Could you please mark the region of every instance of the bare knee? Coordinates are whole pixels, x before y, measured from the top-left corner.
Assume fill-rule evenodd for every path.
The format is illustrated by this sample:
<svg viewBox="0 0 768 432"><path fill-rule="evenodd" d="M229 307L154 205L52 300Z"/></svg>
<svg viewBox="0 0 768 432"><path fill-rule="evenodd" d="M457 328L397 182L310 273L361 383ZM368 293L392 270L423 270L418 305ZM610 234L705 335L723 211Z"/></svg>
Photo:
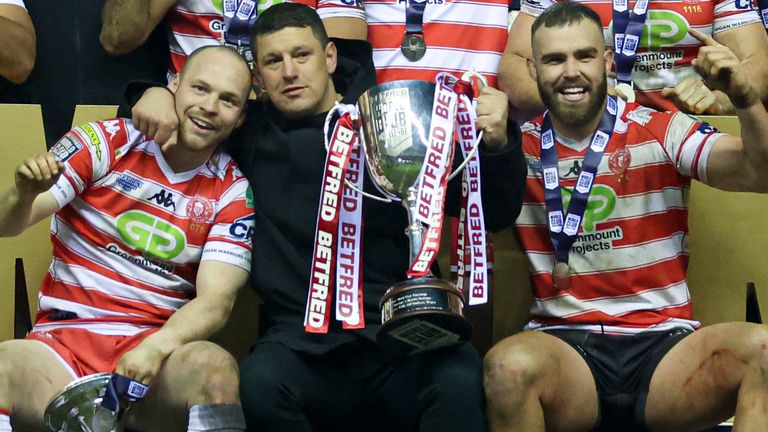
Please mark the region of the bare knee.
<svg viewBox="0 0 768 432"><path fill-rule="evenodd" d="M204 404L234 403L238 401L239 371L235 359L224 349L213 343L205 341L200 341L186 344L173 355L178 355L180 362L188 373L188 383L194 390L191 396L189 405Z"/></svg>
<svg viewBox="0 0 768 432"><path fill-rule="evenodd" d="M749 346L747 361L750 369L756 371L758 376L761 380L762 384L768 386L768 327L761 325L750 326L748 346Z"/></svg>
<svg viewBox="0 0 768 432"><path fill-rule="evenodd" d="M508 397L515 394L525 394L535 387L542 377L541 362L537 360L525 344L516 344L511 340L498 345L488 352L484 360L484 378L486 395L490 401L501 397Z"/></svg>

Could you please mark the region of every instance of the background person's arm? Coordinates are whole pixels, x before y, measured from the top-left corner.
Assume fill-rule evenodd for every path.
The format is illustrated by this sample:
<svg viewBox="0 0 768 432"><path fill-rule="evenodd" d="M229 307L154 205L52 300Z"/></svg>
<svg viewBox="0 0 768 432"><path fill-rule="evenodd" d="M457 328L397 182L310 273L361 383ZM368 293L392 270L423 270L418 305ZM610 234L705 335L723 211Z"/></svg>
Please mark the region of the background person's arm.
<svg viewBox="0 0 768 432"><path fill-rule="evenodd" d="M105 50L112 55L120 55L128 53L141 46L151 33L164 17L170 8L176 4L178 0L106 0L102 10L102 27L99 39Z"/></svg>
<svg viewBox="0 0 768 432"><path fill-rule="evenodd" d="M520 111L528 113L542 113L545 108L539 95L535 80L530 77L527 64L527 59L532 58L531 39L531 27L535 18L527 13L519 12L509 32L506 46L499 67L498 75L500 89L506 93L513 107Z"/></svg>
<svg viewBox="0 0 768 432"><path fill-rule="evenodd" d="M20 6L8 4L0 4L0 74L11 82L18 84L25 82L29 76L35 64L36 48L36 37L32 22L26 10Z"/></svg>

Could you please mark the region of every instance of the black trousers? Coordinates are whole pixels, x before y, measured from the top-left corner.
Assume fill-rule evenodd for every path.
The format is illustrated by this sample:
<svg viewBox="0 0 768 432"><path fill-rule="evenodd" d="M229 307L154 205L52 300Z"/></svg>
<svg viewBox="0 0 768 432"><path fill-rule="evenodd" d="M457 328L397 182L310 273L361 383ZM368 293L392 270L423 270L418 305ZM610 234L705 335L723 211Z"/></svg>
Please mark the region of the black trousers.
<svg viewBox="0 0 768 432"><path fill-rule="evenodd" d="M483 432L487 430L486 422L481 359L475 349L468 344L408 357L393 357L371 342L361 340L318 356L294 351L282 344L271 342L259 344L241 366L241 398L249 432L347 432L375 432L380 431L413 432Z"/></svg>

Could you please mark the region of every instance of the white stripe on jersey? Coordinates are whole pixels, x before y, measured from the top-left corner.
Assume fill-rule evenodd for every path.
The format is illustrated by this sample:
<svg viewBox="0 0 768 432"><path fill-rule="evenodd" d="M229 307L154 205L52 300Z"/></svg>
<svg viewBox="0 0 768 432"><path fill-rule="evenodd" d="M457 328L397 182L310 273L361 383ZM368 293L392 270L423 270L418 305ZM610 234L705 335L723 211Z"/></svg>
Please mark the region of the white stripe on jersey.
<svg viewBox="0 0 768 432"><path fill-rule="evenodd" d="M31 331L34 332L43 332L63 328L78 328L102 335L123 336L131 336L152 328L151 326L143 326L121 323L110 323L100 322L96 323L88 322L80 322L56 321L56 322L36 324Z"/></svg>
<svg viewBox="0 0 768 432"><path fill-rule="evenodd" d="M619 296L589 300L581 300L568 293L547 299L535 299L530 314L543 317L565 318L596 311L605 313L612 316L619 317L628 313L643 310L656 310L663 308L682 306L690 301L687 284L682 282L671 286L649 290L631 295Z"/></svg>
<svg viewBox="0 0 768 432"><path fill-rule="evenodd" d="M625 334L627 335L638 334L650 331L670 331L676 329L685 329L693 331L700 326L700 322L696 321L675 318L671 318L661 323L639 328L637 327L623 327L586 324L576 325L544 325L535 321L530 321L524 328L524 330L555 330L564 329L588 331L592 332L610 334Z"/></svg>
<svg viewBox="0 0 768 432"><path fill-rule="evenodd" d="M39 311L56 310L61 310L75 313L79 319L87 319L100 318L108 316L119 317L130 317L130 314L122 313L115 311L104 309L94 307L75 302L49 296L39 293L38 297ZM35 327L39 326L41 324L36 324Z"/></svg>
<svg viewBox="0 0 768 432"><path fill-rule="evenodd" d="M429 47L423 58L415 62L408 61L402 54L399 48L388 49L384 48L374 49L373 58L378 70L395 69L417 69L441 71L462 72L469 70L469 65L479 73L495 76L502 53L470 51L452 48Z"/></svg>
<svg viewBox="0 0 768 432"><path fill-rule="evenodd" d="M682 252L681 247L688 235L678 232L669 237L657 239L649 242L619 247L615 246L609 251L595 251L589 254L579 254L571 252L569 256L569 263L573 269L591 269L583 272L573 271L573 274L587 275L626 270L635 270L679 257ZM529 251L527 253L532 273L550 273L554 265L554 253L545 253Z"/></svg>
<svg viewBox="0 0 768 432"><path fill-rule="evenodd" d="M435 5L431 4L426 7L424 13L424 24L432 23L455 24L466 28L475 26L507 29L508 8L501 4L478 2L470 2L454 1L449 4ZM399 3L365 2L365 12L368 18L369 26L401 25L405 23L406 8L405 3Z"/></svg>
<svg viewBox="0 0 768 432"><path fill-rule="evenodd" d="M178 309L188 302L188 299L172 297L151 291L125 284L83 266L65 263L59 259L54 259L51 265L51 272L55 281L78 286L86 290L93 290L111 297L144 303L160 309L167 309L172 312ZM107 315L115 313L110 311Z"/></svg>

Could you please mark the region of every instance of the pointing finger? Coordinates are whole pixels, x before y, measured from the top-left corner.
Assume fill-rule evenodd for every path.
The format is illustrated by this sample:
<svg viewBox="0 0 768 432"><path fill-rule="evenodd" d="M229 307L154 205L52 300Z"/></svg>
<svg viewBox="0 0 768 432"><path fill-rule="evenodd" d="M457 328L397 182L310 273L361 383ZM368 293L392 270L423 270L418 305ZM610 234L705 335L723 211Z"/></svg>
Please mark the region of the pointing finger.
<svg viewBox="0 0 768 432"><path fill-rule="evenodd" d="M716 41L710 36L697 30L693 28L688 29L689 34L695 38L700 41L706 46L721 46L721 44Z"/></svg>

